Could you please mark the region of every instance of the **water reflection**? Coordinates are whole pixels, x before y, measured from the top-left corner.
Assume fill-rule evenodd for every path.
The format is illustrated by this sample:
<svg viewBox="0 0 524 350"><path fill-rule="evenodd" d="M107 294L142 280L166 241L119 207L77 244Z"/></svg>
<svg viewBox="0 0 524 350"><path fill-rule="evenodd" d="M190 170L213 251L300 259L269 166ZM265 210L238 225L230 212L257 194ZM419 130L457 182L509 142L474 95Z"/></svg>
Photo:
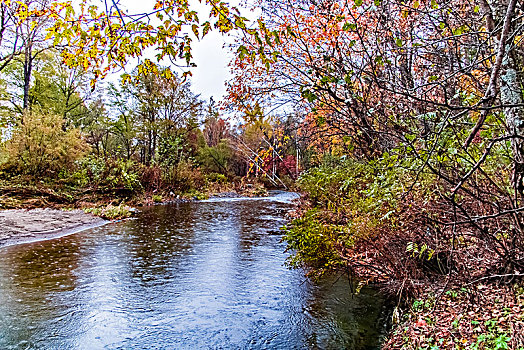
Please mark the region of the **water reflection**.
<svg viewBox="0 0 524 350"><path fill-rule="evenodd" d="M315 284L306 280L301 271L290 271L284 266L285 246L274 232L284 223L283 215L290 206L288 194L283 193L266 200L217 200L147 208L135 219L111 225L55 240L6 248L0 251L0 348L13 349L41 348L50 349L128 349L132 348L185 349L209 348L290 349L373 349L378 348L382 300L371 290L359 296L351 296L346 280L327 280Z"/></svg>

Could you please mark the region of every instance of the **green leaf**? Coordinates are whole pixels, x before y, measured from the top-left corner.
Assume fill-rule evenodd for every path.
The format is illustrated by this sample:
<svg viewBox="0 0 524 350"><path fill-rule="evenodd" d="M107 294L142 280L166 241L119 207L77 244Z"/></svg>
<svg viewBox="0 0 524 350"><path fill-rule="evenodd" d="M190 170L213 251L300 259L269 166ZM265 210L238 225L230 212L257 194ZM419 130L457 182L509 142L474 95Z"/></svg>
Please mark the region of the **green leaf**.
<svg viewBox="0 0 524 350"><path fill-rule="evenodd" d="M312 102L316 100L317 98L317 96L309 90L308 89L304 89L302 92L302 97L304 97L308 102Z"/></svg>
<svg viewBox="0 0 524 350"><path fill-rule="evenodd" d="M192 30L194 34L198 39L199 37L198 25L194 24L192 26Z"/></svg>
<svg viewBox="0 0 524 350"><path fill-rule="evenodd" d="M245 46L243 45L241 45L237 50L238 55L239 53L239 57L242 61L243 58L249 54L249 52Z"/></svg>
<svg viewBox="0 0 524 350"><path fill-rule="evenodd" d="M351 23L348 22L344 23L342 30L343 29L344 31L355 30L356 30L357 27L355 23Z"/></svg>
<svg viewBox="0 0 524 350"><path fill-rule="evenodd" d="M211 29L211 25L209 21L208 21L204 23L202 32L202 36L205 36Z"/></svg>

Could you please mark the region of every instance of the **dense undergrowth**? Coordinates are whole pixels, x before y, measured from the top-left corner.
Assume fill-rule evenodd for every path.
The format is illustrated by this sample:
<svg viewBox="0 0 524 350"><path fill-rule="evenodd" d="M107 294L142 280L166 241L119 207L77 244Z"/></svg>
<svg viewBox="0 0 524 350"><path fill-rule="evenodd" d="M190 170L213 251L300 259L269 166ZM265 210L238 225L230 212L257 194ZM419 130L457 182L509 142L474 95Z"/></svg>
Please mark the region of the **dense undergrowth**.
<svg viewBox="0 0 524 350"><path fill-rule="evenodd" d="M512 259L522 257L523 242L508 234L512 224L505 222L490 223L485 221L481 231L473 225L457 224L448 226L445 219L454 220L452 203L446 200L445 194L453 190L430 172L420 171L420 163L387 153L373 160L331 159L323 164L304 173L297 183L306 196L293 221L286 227L284 238L293 254L289 260L290 266L305 267L313 277L335 270L361 280L360 284L374 283L387 293L395 306L392 319L394 327L384 349L519 349L523 348L524 301L520 287L522 272L518 263L513 265ZM489 183L481 182L488 189ZM501 172L504 163L498 165Z"/></svg>
<svg viewBox="0 0 524 350"><path fill-rule="evenodd" d="M405 229L408 223L404 219L414 210L415 192L420 200L423 196L431 197L431 176L419 180L417 184L417 192L413 191L405 199L399 196L412 184L414 173L400 166L393 166L396 158L386 155L377 161L366 162L347 159L336 163L330 162L305 172L299 180L298 185L307 195L307 204L302 207L301 217L293 221L287 229L285 238L292 250L296 252L289 263L295 266L302 264L313 268L310 272L321 273L334 269L348 269L359 276L376 282L389 280L393 277L402 280L405 269L398 269L398 266L407 264L416 265L424 261L405 253L409 242L415 247L419 247L419 242L414 241L413 233ZM377 253L367 257L363 254L373 252Z"/></svg>
<svg viewBox="0 0 524 350"><path fill-rule="evenodd" d="M124 143L116 136L107 140L106 149L88 140L86 133L75 127L66 127L64 118L53 114L35 113L25 115L20 122L11 129L9 138L0 144L0 209L25 207L66 206L85 207L127 204L149 204L182 199L204 199L216 193L235 192L250 196L265 195L267 186L272 184L265 182L264 176L252 177L247 171L247 159L240 153L235 153L228 127L224 121L214 117L209 120L220 125L202 129L192 125L179 128L177 132L184 135L172 140L172 134L157 138L160 145L151 152L151 159L144 160L142 156L145 151L136 146L143 141L135 136ZM122 154L123 147L130 143L136 144L134 153ZM222 134L217 135L216 128L220 128Z"/></svg>
<svg viewBox="0 0 524 350"><path fill-rule="evenodd" d="M395 320L396 324L388 339L383 346L384 349L428 350L445 349L465 349L469 350L488 349L515 349L520 350L524 349L524 296L522 288L504 285L478 283L464 287L435 290L428 290L405 307L404 314Z"/></svg>
<svg viewBox="0 0 524 350"><path fill-rule="evenodd" d="M157 167L148 167L132 162L110 161L106 163L86 164L84 160L75 171L70 173L62 172L56 178L46 177L36 177L28 175L12 175L0 172L0 209L50 207L98 207L103 208L108 205L118 205L123 203L134 206L139 205L147 205L176 200L202 200L219 193L229 192L249 196L265 196L267 192L264 182L257 179L229 178L222 174L216 173L203 174L197 169L180 169L180 174L176 181L166 182L163 171Z"/></svg>
<svg viewBox="0 0 524 350"><path fill-rule="evenodd" d="M225 192L234 192L249 196L264 196L267 192L264 182L257 179L251 179L204 171L196 165L185 163L167 169L158 165L147 166L134 161L128 161L120 159L100 159L91 155L80 159L71 164L64 164L59 172L38 174L31 173L21 173L13 170L11 162L4 162L0 169L0 209L48 207L79 207L84 208L97 207L101 214L106 212L106 206L116 208L123 203L133 206L179 200L207 199L212 195ZM104 215L110 218L115 218L114 214Z"/></svg>

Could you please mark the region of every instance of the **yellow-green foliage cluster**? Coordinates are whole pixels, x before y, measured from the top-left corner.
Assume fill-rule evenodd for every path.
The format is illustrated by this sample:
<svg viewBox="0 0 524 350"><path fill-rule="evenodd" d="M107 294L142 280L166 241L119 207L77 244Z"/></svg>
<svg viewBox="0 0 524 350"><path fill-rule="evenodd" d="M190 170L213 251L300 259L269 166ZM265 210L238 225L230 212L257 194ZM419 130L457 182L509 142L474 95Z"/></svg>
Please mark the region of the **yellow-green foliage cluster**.
<svg viewBox="0 0 524 350"><path fill-rule="evenodd" d="M116 206L110 204L106 207L102 207L90 208L84 209L85 212L110 220L118 220L127 218L131 216L133 209L128 206L124 205L120 205Z"/></svg>
<svg viewBox="0 0 524 350"><path fill-rule="evenodd" d="M8 159L6 165L11 169L21 174L40 175L49 175L59 173L60 171L72 168L75 162L86 154L89 148L87 144L83 139L79 130L74 128L68 129L64 128L64 121L63 117L57 115L41 113L37 114L28 113L23 117L21 121L14 129L11 138L7 142L6 147Z"/></svg>
<svg viewBox="0 0 524 350"><path fill-rule="evenodd" d="M385 231L397 229L399 224L400 197L413 181L413 176L405 167L397 166L398 158L385 153L382 158L370 161L344 160L336 164L328 164L313 168L303 174L298 183L302 191L308 193L313 208L303 214L301 218L295 220L287 227L284 239L296 254L289 259L292 266L304 265L311 267L319 271L333 269L342 264L341 249L354 247L361 239L372 239ZM419 183L431 181L431 178L420 178ZM428 182L425 187L431 188Z"/></svg>
<svg viewBox="0 0 524 350"><path fill-rule="evenodd" d="M323 213L317 209L312 209L305 213L304 216L294 220L290 226L285 228L286 232L284 239L288 244L289 249L293 250L295 254L289 258L288 263L291 267L297 267L306 266L313 269L314 273L319 275L325 272L343 266L343 262L335 248L337 238L347 230L343 225L329 224L322 219Z"/></svg>
<svg viewBox="0 0 524 350"><path fill-rule="evenodd" d="M6 144L0 140L0 167L8 161L8 156L6 146Z"/></svg>

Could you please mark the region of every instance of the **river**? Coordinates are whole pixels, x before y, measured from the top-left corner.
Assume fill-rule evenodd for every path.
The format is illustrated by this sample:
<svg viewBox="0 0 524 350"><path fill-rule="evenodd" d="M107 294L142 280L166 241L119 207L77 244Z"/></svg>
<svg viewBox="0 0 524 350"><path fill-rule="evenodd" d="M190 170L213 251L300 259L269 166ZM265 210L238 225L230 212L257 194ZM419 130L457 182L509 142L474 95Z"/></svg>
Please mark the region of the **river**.
<svg viewBox="0 0 524 350"><path fill-rule="evenodd" d="M233 198L167 205L144 208L136 218L85 231L58 239L8 247L0 249L0 349L350 349L380 349L384 301L376 291L366 288L358 295L351 295L347 279L331 277L318 281L310 281L301 270L289 270L285 265L285 243L281 242L280 227L286 223L285 214L291 207L292 193L274 192L270 197L262 199Z"/></svg>

